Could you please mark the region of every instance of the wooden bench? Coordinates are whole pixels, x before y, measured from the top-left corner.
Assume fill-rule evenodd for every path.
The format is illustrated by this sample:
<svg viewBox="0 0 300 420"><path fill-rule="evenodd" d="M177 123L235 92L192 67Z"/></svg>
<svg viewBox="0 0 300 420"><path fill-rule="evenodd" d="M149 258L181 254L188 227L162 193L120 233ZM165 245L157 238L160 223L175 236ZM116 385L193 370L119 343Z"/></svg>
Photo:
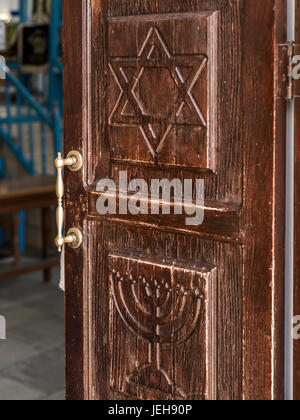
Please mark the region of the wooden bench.
<svg viewBox="0 0 300 420"><path fill-rule="evenodd" d="M56 181L55 177L51 176L38 175L36 176L25 176L22 178L18 178L7 180L0 180L0 226L11 226L13 233L13 256L12 260L13 264L8 264L6 259L5 264L0 262L0 280L13 277L40 270L44 270L44 281L50 281L51 277L51 267L59 265L59 258L49 258L49 252L53 238L52 233L51 207L57 204L56 191L55 185ZM23 262L19 260L18 241L18 212L27 211L34 209L41 209L42 223L42 257L40 261L28 262Z"/></svg>

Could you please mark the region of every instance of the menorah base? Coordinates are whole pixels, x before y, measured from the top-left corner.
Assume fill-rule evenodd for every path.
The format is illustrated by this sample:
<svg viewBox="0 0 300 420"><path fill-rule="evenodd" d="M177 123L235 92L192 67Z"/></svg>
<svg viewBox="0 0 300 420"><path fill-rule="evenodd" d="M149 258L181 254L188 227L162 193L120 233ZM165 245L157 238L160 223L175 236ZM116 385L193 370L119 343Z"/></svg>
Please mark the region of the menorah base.
<svg viewBox="0 0 300 420"><path fill-rule="evenodd" d="M127 385L126 393L135 396L140 399L145 400L170 400L177 399L182 400L187 399L187 395L174 383L163 369L158 369L149 364L139 368L133 373L128 375L126 379Z"/></svg>

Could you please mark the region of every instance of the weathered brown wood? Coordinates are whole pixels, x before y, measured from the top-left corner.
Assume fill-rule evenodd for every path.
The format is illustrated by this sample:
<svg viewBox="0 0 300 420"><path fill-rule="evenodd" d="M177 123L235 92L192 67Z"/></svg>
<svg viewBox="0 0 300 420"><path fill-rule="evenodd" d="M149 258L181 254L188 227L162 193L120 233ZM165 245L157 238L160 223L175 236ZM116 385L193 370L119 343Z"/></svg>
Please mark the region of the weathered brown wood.
<svg viewBox="0 0 300 420"><path fill-rule="evenodd" d="M96 28L101 23L99 30L93 30L91 35L94 48L91 52L92 85L99 94L92 98L91 107L91 135L88 148L91 158L87 162L89 177L88 181L93 191L95 182L109 173L111 178L117 180L120 170L127 170L129 179L142 178L149 182L151 178L196 178L201 176L206 182L206 199L223 203L232 203L237 207L241 204L242 196L241 172L242 168L242 145L237 138L238 120L228 117L229 113L237 114L240 106L240 85L232 86L231 80L240 80L240 71L241 51L239 41L239 25L240 13L239 6L235 3L231 5L225 2L216 2L212 4L196 2L165 2L140 4L102 1L104 2L91 2L92 10L91 16L92 26ZM223 85L211 100L210 108L216 102L219 109L214 116L216 126L219 132L214 144L210 144L212 151L218 150L212 171L204 162L199 162L200 173L191 168L176 167L177 156L174 161L167 160L169 168L163 167L167 159L172 159L169 155L157 156L157 162L152 155L142 160L148 160L147 165L141 165L141 158L132 156L135 150L141 150L145 141L138 136L139 127L126 129L125 124L118 120L122 127L117 126L120 154L109 163L115 144L110 143L116 134L112 132L108 134L108 145L105 134L106 114L113 115L111 108L99 107L99 103L108 93L116 102L115 84L116 74L113 74L113 80L106 81L103 76L106 72L107 61L111 62L117 55L132 56L143 55L143 45L147 45L147 41L151 28L155 23L160 35L171 54L207 53L216 73L215 85ZM222 317L227 326L226 340L221 327L217 327L215 343L220 343L217 356L220 375L224 379L218 384L215 398L226 399L241 399L241 378L239 374L241 359L242 318L239 309L230 310L228 298L221 294L219 305ZM213 28L216 53L198 41L195 33L186 39L183 35L179 36L184 27L188 14L198 20L198 11L209 11L212 15L219 12ZM241 279L237 278L240 270L233 268L235 275L227 278L226 287L233 300L241 301ZM152 229L156 225L165 225L178 231L181 219L169 217L165 219L160 217L154 225L149 215L139 219L143 224L148 222ZM113 37L108 39L112 46L103 52L105 24L112 30L127 33L127 37L120 37L118 44L114 44ZM145 79L139 85L139 95L150 96L154 94L158 79ZM102 398L104 390L103 385L97 384L95 392L90 398ZM219 215L220 226L231 228L226 222L225 213ZM109 398L120 398L120 394L111 393L105 391ZM227 54L231 55L230 71L226 67ZM90 278L101 278L105 276L104 272L97 275L89 274ZM96 52L102 50L104 55L100 62ZM91 363L98 367L98 360L90 356ZM142 364L143 354L138 354L135 358ZM133 243L132 248L139 252L139 243ZM178 34L178 38L173 38L173 28ZM143 240L150 243L145 231ZM185 131L186 141L192 134ZM236 29L233 35L230 29L233 24ZM100 293L91 295L96 299L102 295ZM232 248L231 252L239 254L238 249ZM211 313L210 316L220 319L219 315ZM93 333L89 339L93 342L96 337ZM136 35L136 22L139 22L139 29ZM216 378L210 376L209 381L216 382ZM207 256L204 261L214 264ZM195 95L200 94L199 87L195 91ZM182 129L178 127L178 134L182 135ZM164 243L164 238L165 232L159 241ZM130 371L130 366L125 364L124 368ZM152 42L161 47L155 38ZM132 142L126 150L128 139ZM226 170L230 161L231 171ZM156 240L156 247L163 246ZM233 101L227 101L227 97L233 97ZM110 16L106 24L106 13ZM113 23L120 28L111 27ZM192 259L189 254L185 260ZM102 319L95 324L104 323ZM114 16L123 16L114 20ZM207 388L207 395L212 395ZM231 96L233 87L235 95ZM224 283L218 275L219 282ZM202 357L199 353L199 364ZM220 90L223 94L218 98ZM171 133L168 141L172 141ZM235 227L229 235L236 231ZM215 223L216 231L219 224ZM212 237L215 232L212 227ZM213 347L207 352L213 352ZM232 348L237 349L233 354ZM92 139L99 138L99 142ZM127 223L131 219L127 216ZM211 226L215 225L212 219ZM151 106L155 107L156 101ZM133 159L137 164L132 164ZM220 265L219 270L224 270ZM134 124L138 124L134 118Z"/></svg>
<svg viewBox="0 0 300 420"><path fill-rule="evenodd" d="M89 46L86 36L87 30L87 15L88 1L76 0L63 0L63 45L64 67L64 139L65 155L71 149L82 151L82 143L86 141L87 131L86 117L88 94L86 87L87 75L86 50ZM66 285L66 295L65 299L66 309L66 398L74 400L84 400L87 396L89 385L86 379L88 374L86 365L87 359L85 338L84 313L85 308L84 303L87 298L87 287L85 283L83 259L84 253L82 248L76 251L65 248ZM84 181L81 172L71 174L69 171L65 171L65 185L66 189L65 200L66 204L65 209L66 229L75 226L82 229L86 211L86 205L83 185Z"/></svg>
<svg viewBox="0 0 300 420"><path fill-rule="evenodd" d="M124 215L119 214L119 205L117 202L117 212L118 216L113 216L114 220L117 218L125 223L137 224L142 223L147 224L149 228L164 229L181 231L187 234L196 233L200 236L207 237L214 237L226 241L236 243L241 243L240 230L240 209L234 205L226 205L218 206L219 203L205 203L205 218L203 224L196 226L186 226L185 220L187 216L184 214L179 216L174 214L174 203L170 203L171 213L165 220L159 215L151 215L151 208L149 208L149 216L145 219L144 215ZM99 194L91 191L88 195L88 199L89 215L95 217L99 216L96 205Z"/></svg>
<svg viewBox="0 0 300 420"><path fill-rule="evenodd" d="M277 97L277 44L285 41L285 0L268 0L264 2L212 0L89 0L64 0L64 38L65 154L74 149L84 154L84 171L77 173L65 172L66 196L66 228L76 226L83 230L84 244L80 250L66 249L67 399L232 399L283 399L283 386L284 195L284 160L285 103ZM103 177L118 180L120 171L127 171L128 179L141 178L149 182L153 178L205 179L206 217L204 224L196 228L185 226L181 216L121 215L100 216L96 210L97 184ZM165 325L156 320L164 315L157 302L161 298L171 304ZM194 95L192 102L183 94L186 89ZM185 303L177 308L178 299Z"/></svg>
<svg viewBox="0 0 300 420"><path fill-rule="evenodd" d="M257 31L258 19L263 18L265 28L272 26L274 18L271 2L256 3L254 8L250 2L244 2L244 44L250 41L252 46L244 62L244 71L243 78L247 79L248 87L244 97L244 106L253 105L252 116L248 115L247 122L244 126L243 136L246 147L245 164L245 180L243 220L245 238L244 257L244 304L243 317L244 337L244 366L243 395L245 399L283 399L283 322L283 304L282 299L284 288L284 196L284 179L285 105L276 99L273 88L275 72L271 64L274 60L276 43L284 42L286 22L284 12L282 21L277 18L277 25L281 30L277 29L275 35ZM264 76L257 79L257 59L253 51L259 51L265 58L260 64L260 73ZM281 13L286 9L286 2L276 1L275 5ZM258 140L262 136L268 142ZM266 109L270 110L267 117ZM263 188L259 185L263 181Z"/></svg>
<svg viewBox="0 0 300 420"><path fill-rule="evenodd" d="M295 317L300 315L300 181L299 183L300 175L300 121L299 117L300 113L300 98L299 96L295 98L295 131L294 135L295 143L295 185L294 208L294 221L295 223L294 240L294 313ZM294 340L294 400L300 400L300 340ZM296 44L300 45L300 1L296 0ZM296 95L300 95L298 91Z"/></svg>

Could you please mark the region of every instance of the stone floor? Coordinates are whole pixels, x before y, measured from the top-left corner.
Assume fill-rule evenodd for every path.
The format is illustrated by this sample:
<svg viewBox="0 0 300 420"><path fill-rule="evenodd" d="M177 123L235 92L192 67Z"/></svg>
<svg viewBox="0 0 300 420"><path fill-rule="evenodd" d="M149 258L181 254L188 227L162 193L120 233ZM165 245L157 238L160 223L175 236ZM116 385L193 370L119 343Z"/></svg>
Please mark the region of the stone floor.
<svg viewBox="0 0 300 420"><path fill-rule="evenodd" d="M6 318L7 327L6 334L6 340L0 340L0 400L63 400L65 395L64 388L64 295L58 288L58 270L54 269L52 284L43 284L41 273L36 273L13 279L0 282L0 314Z"/></svg>

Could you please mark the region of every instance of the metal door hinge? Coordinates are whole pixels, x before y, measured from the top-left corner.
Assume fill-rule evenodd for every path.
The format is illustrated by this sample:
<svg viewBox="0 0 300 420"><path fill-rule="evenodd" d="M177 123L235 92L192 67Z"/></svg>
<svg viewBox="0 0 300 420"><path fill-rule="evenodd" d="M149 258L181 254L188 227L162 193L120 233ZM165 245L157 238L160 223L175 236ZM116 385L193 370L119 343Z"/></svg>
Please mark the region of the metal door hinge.
<svg viewBox="0 0 300 420"><path fill-rule="evenodd" d="M297 45L293 42L289 42L288 44L284 44L278 45L278 71L277 75L278 79L277 83L278 89L277 93L279 98L284 98L288 101L292 101L294 98L300 94L300 90L298 74L296 67L298 64L298 57L300 63L300 56L298 55L300 50L299 45Z"/></svg>

